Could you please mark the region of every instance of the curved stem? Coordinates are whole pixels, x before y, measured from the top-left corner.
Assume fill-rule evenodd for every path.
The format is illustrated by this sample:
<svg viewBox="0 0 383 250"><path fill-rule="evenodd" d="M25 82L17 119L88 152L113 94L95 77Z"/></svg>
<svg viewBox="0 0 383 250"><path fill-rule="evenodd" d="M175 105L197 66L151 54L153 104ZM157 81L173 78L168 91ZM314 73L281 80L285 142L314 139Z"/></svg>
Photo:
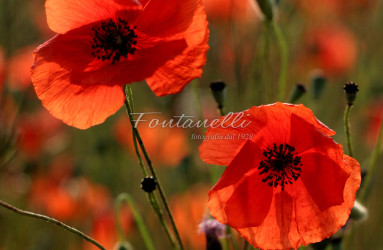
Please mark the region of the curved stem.
<svg viewBox="0 0 383 250"><path fill-rule="evenodd" d="M353 157L353 154L351 141L350 126L349 119L349 115L351 107L351 105L347 105L345 110L344 117L345 134L346 134L347 143L349 154L349 156Z"/></svg>
<svg viewBox="0 0 383 250"><path fill-rule="evenodd" d="M97 247L102 250L107 250L102 245L95 240L85 234L77 229L69 226L60 221L57 220L44 215L39 214L19 209L1 200L0 201L0 206L1 206L14 212L22 215L39 219L44 221L49 222L63 228L68 231L73 233L81 237L87 241L91 243Z"/></svg>
<svg viewBox="0 0 383 250"><path fill-rule="evenodd" d="M125 100L125 105L128 111L128 113L132 128L137 140L146 161L149 168L151 174L156 181L157 183L158 189L161 199L169 218L172 227L177 239L180 249L184 249L183 245L172 215L165 195L161 185L158 179L150 158L147 152L141 137L138 130L135 126L134 119L131 108L130 103L133 100L129 98L129 92L131 95L131 89L129 85L126 85L125 90L125 92L127 96L127 100Z"/></svg>
<svg viewBox="0 0 383 250"><path fill-rule="evenodd" d="M122 202L126 202L129 206L131 210L136 222L147 249L150 250L154 250L155 248L146 226L141 215L140 214L135 203L133 199L129 194L125 193L120 193L116 199L115 204L115 208L116 222L120 237L122 241L126 241L125 235L123 229L119 216L119 212Z"/></svg>
<svg viewBox="0 0 383 250"><path fill-rule="evenodd" d="M282 101L283 102L285 97L286 81L287 70L288 62L288 47L285 38L279 25L275 20L272 20L271 23L272 28L277 38L277 40L281 56L281 61L279 78L278 85L278 101Z"/></svg>

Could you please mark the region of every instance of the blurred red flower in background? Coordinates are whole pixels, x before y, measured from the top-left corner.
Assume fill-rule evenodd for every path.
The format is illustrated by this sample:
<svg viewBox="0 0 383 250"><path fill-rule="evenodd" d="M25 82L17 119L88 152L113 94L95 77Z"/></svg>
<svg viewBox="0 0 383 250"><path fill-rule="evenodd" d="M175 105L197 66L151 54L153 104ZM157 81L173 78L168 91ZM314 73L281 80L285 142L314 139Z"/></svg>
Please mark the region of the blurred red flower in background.
<svg viewBox="0 0 383 250"><path fill-rule="evenodd" d="M187 190L185 193L175 195L171 197L171 206L173 213L174 218L181 237L183 241L188 247L187 249L193 249L197 250L206 248L206 242L204 233L199 233L199 229L198 225L202 222L207 211L207 202L208 198L207 194L208 188L204 186L196 185Z"/></svg>
<svg viewBox="0 0 383 250"><path fill-rule="evenodd" d="M116 220L113 208L109 210L102 214L100 214L94 218L91 231L89 235L97 241L103 246L107 249L116 249L114 248L119 240L118 233L116 225ZM133 222L132 216L130 211L127 206L123 206L120 211L120 215L121 223L125 233L129 233L131 229ZM93 245L88 242L84 242L83 250L97 250L100 249Z"/></svg>
<svg viewBox="0 0 383 250"><path fill-rule="evenodd" d="M62 155L55 158L49 166L47 171L39 172L32 182L29 198L29 202L31 206L42 211L48 215L61 220L71 220L88 218L92 219L110 210L112 202L108 189L101 185L93 183L85 178L73 176L74 164L74 159L68 155Z"/></svg>
<svg viewBox="0 0 383 250"><path fill-rule="evenodd" d="M301 8L311 16L313 15L319 18L328 17L331 15L338 16L342 14L349 14L353 11L360 11L371 7L379 1L373 0L351 0L347 1L347 5L343 0L327 0L315 1L297 0L297 2Z"/></svg>
<svg viewBox="0 0 383 250"><path fill-rule="evenodd" d="M352 33L347 29L339 25L327 25L310 31L307 36L308 50L308 60L312 62L314 68L320 68L330 75L339 75L347 73L354 68L357 60L357 52L358 52L356 39Z"/></svg>
<svg viewBox="0 0 383 250"><path fill-rule="evenodd" d="M5 53L4 49L0 46L0 94L2 94L3 87L5 75Z"/></svg>
<svg viewBox="0 0 383 250"><path fill-rule="evenodd" d="M210 212L217 220L234 228L254 246L264 249L290 249L320 241L330 236L346 223L354 203L355 197L360 184L360 167L358 162L352 158L343 154L342 146L334 142L331 136L335 133L317 120L309 109L301 105L277 104L250 108L247 112L253 121L246 129L224 128L217 129L211 128L207 131L206 136L212 136L218 133L236 135L240 137L244 132L251 131L253 135L250 139L239 141L224 140L212 138L204 141L200 147L201 157L205 162L228 166L216 185L209 191L209 200L208 205ZM220 154L223 160L217 159Z"/></svg>
<svg viewBox="0 0 383 250"><path fill-rule="evenodd" d="M54 150L66 143L65 142L65 132L62 127L60 121L52 116L45 109L41 109L36 112L28 114L24 114L19 117L17 123L17 129L19 136L17 143L19 150L29 157L37 157L45 150Z"/></svg>
<svg viewBox="0 0 383 250"><path fill-rule="evenodd" d="M137 127L140 132L141 137L145 145L147 151L152 161L156 163L156 165L161 165L171 167L178 166L183 159L188 155L190 150L188 144L188 140L187 135L184 129L175 127L171 128L158 126L151 128L147 122L140 122ZM127 115L118 118L114 128L114 132L117 140L120 144L125 145L132 155L137 155L134 147L130 121ZM150 118L144 118L148 120L156 118L160 121L169 120L164 116L152 116L151 114Z"/></svg>
<svg viewBox="0 0 383 250"><path fill-rule="evenodd" d="M7 73L8 88L14 91L23 91L27 89L31 84L31 72L30 65L33 64L33 58L32 54L35 46L27 46L17 50L10 58Z"/></svg>
<svg viewBox="0 0 383 250"><path fill-rule="evenodd" d="M367 109L368 115L368 126L366 130L367 132L367 138L366 136L367 142L372 146L370 147L375 147L382 122L383 122L383 100L381 100L368 107L368 111Z"/></svg>
<svg viewBox="0 0 383 250"><path fill-rule="evenodd" d="M201 76L208 48L208 33L206 17L201 0L152 0L143 5L134 0L126 1L86 0L78 1L47 0L45 5L49 27L59 34L37 48L35 52L35 63L32 69L32 79L37 95L45 106L53 115L69 125L84 129L103 122L106 118L113 114L123 105L125 97L122 88L124 84L145 80L150 88L159 96L177 93L193 79Z"/></svg>
<svg viewBox="0 0 383 250"><path fill-rule="evenodd" d="M225 22L230 21L242 23L248 23L259 22L261 13L257 4L255 0L203 0L207 15L208 19L214 22L220 22L224 21Z"/></svg>

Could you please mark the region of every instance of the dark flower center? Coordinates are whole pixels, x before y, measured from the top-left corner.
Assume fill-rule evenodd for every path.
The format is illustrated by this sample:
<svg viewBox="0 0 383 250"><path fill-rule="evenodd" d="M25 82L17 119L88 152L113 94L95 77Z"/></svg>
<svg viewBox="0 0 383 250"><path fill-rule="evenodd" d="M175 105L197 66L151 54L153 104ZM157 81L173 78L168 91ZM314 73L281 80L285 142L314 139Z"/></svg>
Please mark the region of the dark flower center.
<svg viewBox="0 0 383 250"><path fill-rule="evenodd" d="M280 186L283 191L286 185L291 184L299 178L301 171L300 165L302 167L301 157L297 156L297 153L293 153L295 150L295 148L285 143L278 146L274 142L273 148L267 147L269 148L263 150L263 155L267 158L261 161L258 169L261 170L260 175L268 175L261 181L268 183L269 186L273 186L275 187Z"/></svg>
<svg viewBox="0 0 383 250"><path fill-rule="evenodd" d="M137 42L136 40L137 36L134 31L136 27L129 26L127 21L119 18L117 22L116 22L111 19L102 22L92 27L92 39L91 43L93 51L92 56L103 61L108 60L112 60L112 64L118 61L122 58L127 58L128 54L133 54L137 50L134 46Z"/></svg>

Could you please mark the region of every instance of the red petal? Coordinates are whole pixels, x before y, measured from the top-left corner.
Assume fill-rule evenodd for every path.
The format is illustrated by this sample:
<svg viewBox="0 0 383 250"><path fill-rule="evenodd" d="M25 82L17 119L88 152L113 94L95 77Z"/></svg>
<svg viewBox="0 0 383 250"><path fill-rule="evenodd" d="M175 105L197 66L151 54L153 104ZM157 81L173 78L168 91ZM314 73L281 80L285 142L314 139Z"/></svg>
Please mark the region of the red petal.
<svg viewBox="0 0 383 250"><path fill-rule="evenodd" d="M289 138L290 145L294 146L297 153L302 153L309 150L315 151L319 151L323 153L330 154L332 150L337 150L338 146L333 140L333 139L324 134L319 130L311 123L303 118L296 115L292 113L291 117L290 140Z"/></svg>
<svg viewBox="0 0 383 250"><path fill-rule="evenodd" d="M282 108L281 109L289 110L290 113L298 116L309 123L314 125L315 128L324 134L328 136L332 136L336 134L335 131L332 130L325 125L316 118L313 113L310 109L301 104L297 105L290 104L274 103L276 109Z"/></svg>
<svg viewBox="0 0 383 250"><path fill-rule="evenodd" d="M345 165L342 156L338 154L338 158L330 158L324 154L311 152L313 153L305 153L301 155L302 159L301 159L303 166L301 167L302 171L301 176L302 181L311 197L321 211L323 211L332 206L341 204L343 201L343 194L344 186L349 175L340 165ZM344 152L340 149L341 152Z"/></svg>
<svg viewBox="0 0 383 250"><path fill-rule="evenodd" d="M348 177L343 190L343 202L339 204L322 211L318 208L313 200L311 195L304 187L302 182L299 179L296 184L302 183L300 187L295 188L295 210L296 208L298 230L301 234L302 240L307 243L322 241L325 238L329 237L339 230L346 222L349 217L350 211L354 204L356 193L360 185L361 178L360 173L360 166L358 162L349 156L344 155L344 162L341 167Z"/></svg>
<svg viewBox="0 0 383 250"><path fill-rule="evenodd" d="M222 223L229 224L233 227L238 228L253 226L257 226L263 221L269 210L272 198L273 188L262 182L262 178L254 165L259 163L253 161L261 156L261 150L256 147L252 142L248 141L232 162L226 169L219 181L209 192L209 200L208 205L211 215Z"/></svg>
<svg viewBox="0 0 383 250"><path fill-rule="evenodd" d="M209 47L208 44L208 31L206 18L202 3L198 3L195 13L195 17L187 30L183 34L186 40L188 47L179 55L172 60L168 61L165 65L159 68L153 75L145 80L149 86L157 96L179 93L190 81L201 76L202 72L202 68L206 61L206 53Z"/></svg>
<svg viewBox="0 0 383 250"><path fill-rule="evenodd" d="M295 209L294 198L289 186L284 191L278 190L274 190L274 196L272 200L269 212L262 224L257 227L252 227L236 229L241 235L243 237L249 241L249 243L256 247L264 249L295 249L304 243L301 239L300 233L297 229L297 225L295 219L297 215Z"/></svg>
<svg viewBox="0 0 383 250"><path fill-rule="evenodd" d="M153 47L138 48L130 59L116 64L108 64L98 69L87 72L77 72L71 76L72 81L76 82L80 82L83 84L117 84L122 85L133 82L141 81L150 76L161 66L167 61L175 57L176 55L181 53L186 47L186 41L181 39L182 40L161 41L163 40L153 41ZM147 43L151 41L146 41Z"/></svg>
<svg viewBox="0 0 383 250"><path fill-rule="evenodd" d="M138 29L142 32L151 36L157 36L159 37L175 35L184 31L188 28L194 18L199 19L206 19L205 14L200 12L196 13L202 3L200 0L149 0L143 10L141 15L137 19L136 23Z"/></svg>
<svg viewBox="0 0 383 250"><path fill-rule="evenodd" d="M38 54L38 56L46 61L50 62L54 62L58 63L62 67L67 69L71 71L81 71L86 69L87 65L91 63L95 59L92 55L92 48L90 43L91 39L90 34L86 31L90 30L90 26L86 26L69 32L63 35L57 35L52 38L41 45L34 51L34 54Z"/></svg>
<svg viewBox="0 0 383 250"><path fill-rule="evenodd" d="M97 0L46 0L45 7L46 7L47 21L50 28L57 33L63 34L73 29L98 21L115 17L117 12L121 11L125 12L125 11L129 12L130 17L128 21L134 20L141 12L142 7L138 2L133 0L129 1L123 1Z"/></svg>
<svg viewBox="0 0 383 250"><path fill-rule="evenodd" d="M141 81L153 74L153 72L166 62L182 52L186 47L186 43L183 39L177 40L155 40L140 33L137 48L134 54L124 61L112 65L109 61L102 62L92 56L92 48L90 42L90 32L91 24L69 32L63 35L58 35L40 46L36 49L35 53L45 61L51 62L55 62L72 73L70 77L71 81L78 84L101 84L112 85L117 84L121 85L137 81Z"/></svg>
<svg viewBox="0 0 383 250"><path fill-rule="evenodd" d="M239 113L229 114L220 118L217 127L210 127L205 134L205 139L199 148L201 160L211 164L228 165L238 153L241 149L244 143L256 135L261 127L265 125L264 117L262 113L256 112L255 106L249 110ZM238 125L251 123L247 126L240 126Z"/></svg>
<svg viewBox="0 0 383 250"><path fill-rule="evenodd" d="M81 129L85 129L91 126L102 123L108 117L116 112L124 103L125 97L121 86L117 85L78 85L70 82L70 72L51 62L47 62L38 57L32 71L32 79L37 95L44 105L52 115L60 119L67 124Z"/></svg>

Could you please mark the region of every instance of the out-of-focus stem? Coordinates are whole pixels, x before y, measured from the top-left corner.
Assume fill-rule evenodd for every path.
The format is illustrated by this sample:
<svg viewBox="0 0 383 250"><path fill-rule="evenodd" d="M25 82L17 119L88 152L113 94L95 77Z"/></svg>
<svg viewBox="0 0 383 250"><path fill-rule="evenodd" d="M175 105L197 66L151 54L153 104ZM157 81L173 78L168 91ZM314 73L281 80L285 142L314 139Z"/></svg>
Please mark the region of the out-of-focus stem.
<svg viewBox="0 0 383 250"><path fill-rule="evenodd" d="M133 199L129 194L125 193L121 193L116 199L115 204L115 211L117 226L120 236L120 237L122 241L126 241L125 236L121 222L119 217L119 213L122 202L126 201L130 208L137 224L139 230L144 240L145 245L148 250L154 250L155 248L153 243L146 226L141 216Z"/></svg>
<svg viewBox="0 0 383 250"><path fill-rule="evenodd" d="M0 201L0 206L1 206L14 212L18 214L39 219L44 221L49 222L58 226L81 237L87 241L94 245L98 248L102 250L107 250L102 245L92 238L75 228L71 227L67 225L62 222L50 217L43 215L23 210L22 210L11 205L1 200Z"/></svg>
<svg viewBox="0 0 383 250"><path fill-rule="evenodd" d="M203 121L203 116L202 112L200 96L198 82L194 81L190 84L192 84L193 96L194 94L195 101L195 105L196 107L199 120ZM217 180L218 180L219 176L217 169L213 166L214 167L209 167L209 168L211 183L214 185ZM204 126L201 126L200 129L201 134L204 135L205 135L205 130ZM218 109L221 110L219 111L223 113L223 111L222 109Z"/></svg>
<svg viewBox="0 0 383 250"><path fill-rule="evenodd" d="M371 179L371 177L375 170L377 163L376 165L379 156L382 150L383 138L383 120L381 123L379 132L376 145L370 159L369 166L367 170L367 173L365 177L364 184L359 194L359 199L362 203L363 202L365 201L367 196L366 195Z"/></svg>
<svg viewBox="0 0 383 250"><path fill-rule="evenodd" d="M288 62L288 49L286 41L281 29L279 25L275 20L271 20L271 25L274 32L276 36L280 52L281 58L280 71L278 85L278 101L282 101L283 102L285 97L286 81L287 70Z"/></svg>

